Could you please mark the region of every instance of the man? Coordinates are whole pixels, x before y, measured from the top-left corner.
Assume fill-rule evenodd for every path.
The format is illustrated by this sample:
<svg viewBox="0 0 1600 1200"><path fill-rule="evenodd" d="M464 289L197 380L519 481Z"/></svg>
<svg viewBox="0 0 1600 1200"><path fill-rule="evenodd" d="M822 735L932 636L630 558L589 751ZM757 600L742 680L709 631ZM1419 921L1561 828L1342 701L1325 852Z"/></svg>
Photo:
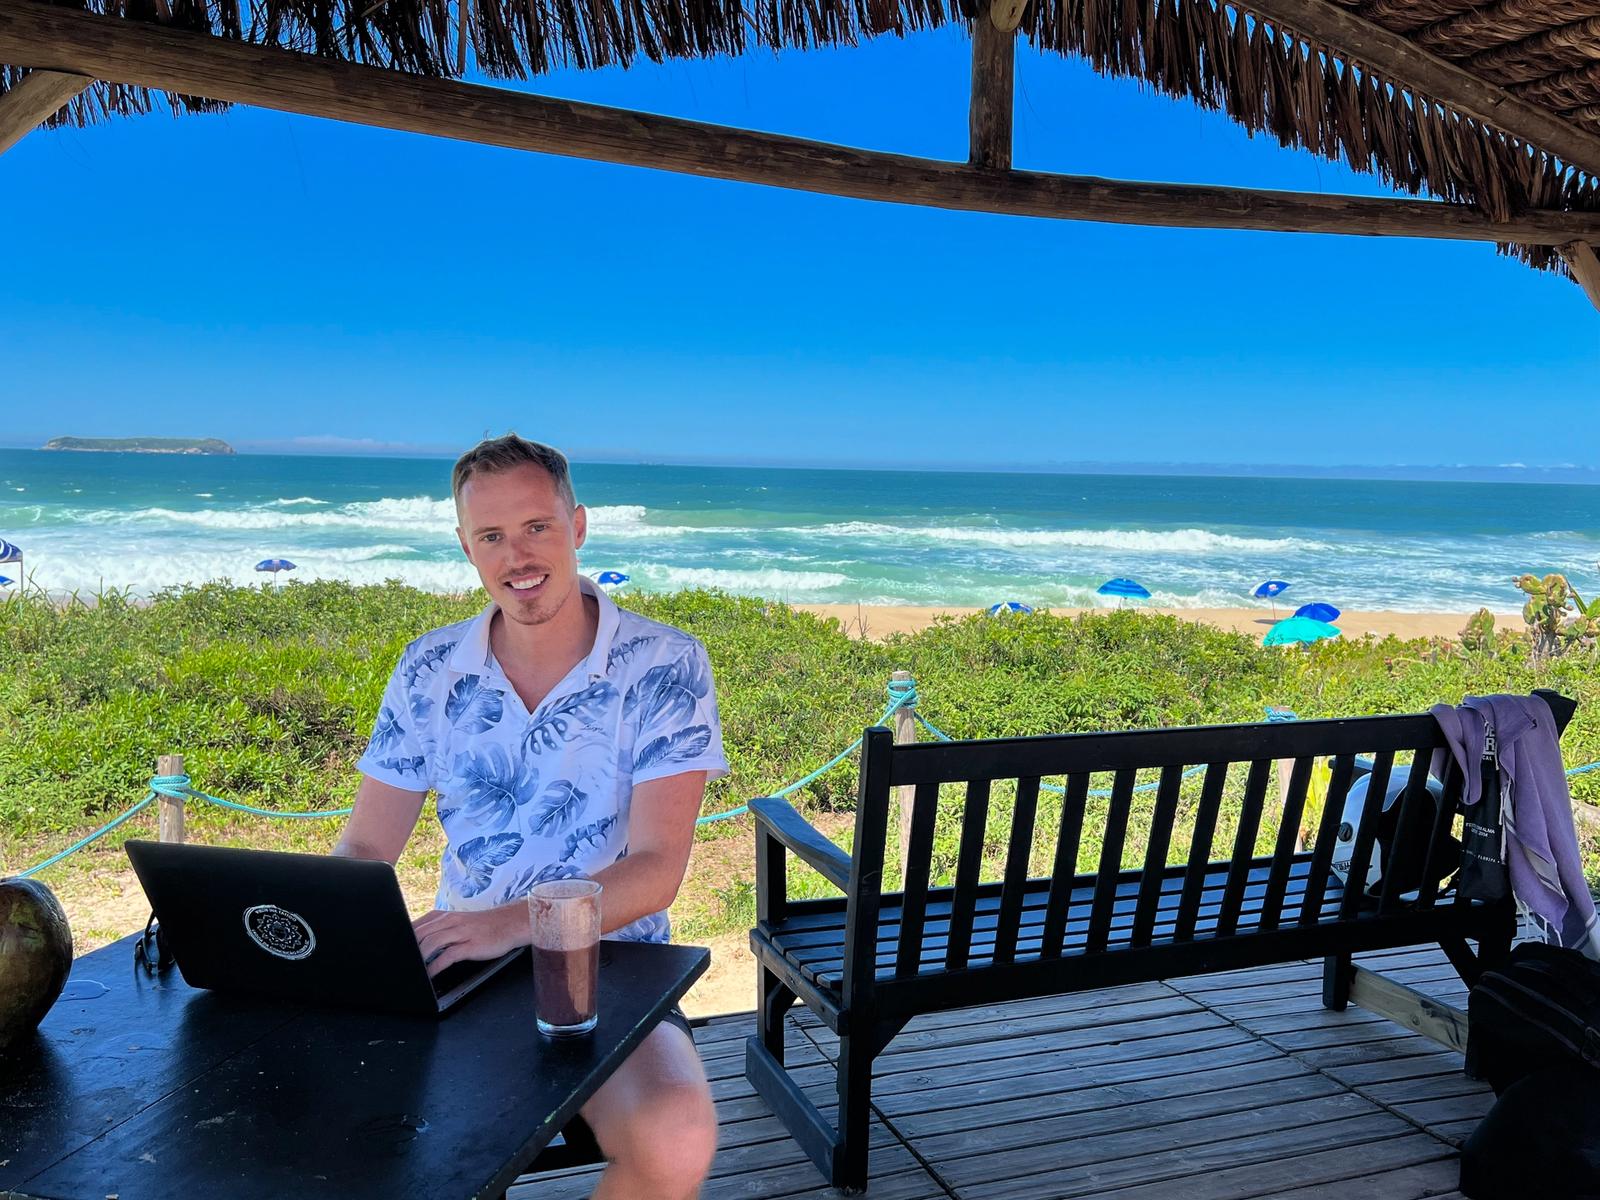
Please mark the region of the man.
<svg viewBox="0 0 1600 1200"><path fill-rule="evenodd" d="M557 450L511 435L483 442L456 462L452 479L460 543L492 601L478 617L425 634L407 647L389 683L371 741L358 767L364 773L351 818L335 853L396 862L432 789L447 840L435 909L415 922L418 942L433 974L461 959L492 959L531 938L524 895L536 881L583 875L602 883L602 933L622 940L667 941L666 912L683 879L706 781L727 773L709 665L701 643L676 629L621 610L577 571L577 552L586 538L586 512L575 501L566 460ZM692 1200L709 1169L717 1130L708 1085L686 1021L677 1013L659 1026L581 1110L609 1162L594 1200Z"/></svg>

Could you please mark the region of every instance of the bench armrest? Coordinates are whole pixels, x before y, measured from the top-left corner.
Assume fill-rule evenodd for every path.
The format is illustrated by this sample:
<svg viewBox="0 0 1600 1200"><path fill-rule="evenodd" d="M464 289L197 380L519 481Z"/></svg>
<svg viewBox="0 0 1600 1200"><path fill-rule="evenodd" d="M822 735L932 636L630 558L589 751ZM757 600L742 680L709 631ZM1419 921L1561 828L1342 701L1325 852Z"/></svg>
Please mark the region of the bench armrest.
<svg viewBox="0 0 1600 1200"><path fill-rule="evenodd" d="M843 891L848 893L852 858L804 820L786 800L776 797L765 797L749 801L749 809L756 819L758 830L775 839Z"/></svg>

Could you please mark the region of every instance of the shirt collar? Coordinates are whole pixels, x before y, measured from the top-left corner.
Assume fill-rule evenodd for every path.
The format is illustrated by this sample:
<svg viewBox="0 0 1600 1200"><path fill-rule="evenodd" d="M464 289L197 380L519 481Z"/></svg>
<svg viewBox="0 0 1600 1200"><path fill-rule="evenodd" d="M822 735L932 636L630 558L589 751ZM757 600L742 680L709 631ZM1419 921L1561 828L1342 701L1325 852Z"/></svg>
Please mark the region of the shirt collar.
<svg viewBox="0 0 1600 1200"><path fill-rule="evenodd" d="M610 597L587 577L579 576L578 585L581 592L594 598L598 605L598 621L594 644L583 664L583 669L591 680L605 677L610 649L616 637L620 622L620 612ZM456 674L476 674L485 671L490 662L489 634L493 617L500 606L493 601L471 622L449 658L449 669Z"/></svg>

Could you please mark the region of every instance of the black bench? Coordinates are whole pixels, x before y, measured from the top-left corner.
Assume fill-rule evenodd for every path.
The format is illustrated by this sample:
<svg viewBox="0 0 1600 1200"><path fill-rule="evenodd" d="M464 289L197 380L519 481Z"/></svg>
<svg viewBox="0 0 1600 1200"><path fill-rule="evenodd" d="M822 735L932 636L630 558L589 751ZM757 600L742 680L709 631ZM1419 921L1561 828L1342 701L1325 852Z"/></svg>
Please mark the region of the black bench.
<svg viewBox="0 0 1600 1200"><path fill-rule="evenodd" d="M1431 752L1443 743L1436 722L1425 714L1344 719L901 745L882 727L867 730L863 742L853 856L832 845L781 799L755 799L757 921L750 940L759 965L758 1034L747 1042L746 1075L833 1186L859 1191L867 1185L870 1093L874 1060L912 1017L948 1009L1306 959L1324 958L1324 1004L1339 1010L1352 1001L1464 1051L1466 1022L1460 1012L1351 964L1353 952L1438 943L1467 984L1507 954L1516 928L1513 903L1468 901L1438 887L1346 889L1329 867L1358 756L1370 756L1369 796L1381 796L1392 777L1407 776L1388 862L1438 859L1459 806L1462 775L1452 764L1437 803L1425 785ZM784 1016L798 998L839 1035L836 1128L819 1112L784 1069ZM940 787L960 792L961 830L952 887L929 887ZM994 783L1016 781L1003 878L988 883L979 878ZM1098 872L1075 874L1093 772L1113 774ZM913 790L903 892L882 891L892 798L898 788ZM1042 835L1054 844L1052 875L1029 877L1042 779L1066 777L1060 819ZM1325 756L1332 767L1324 809L1309 851L1295 846L1315 760ZM843 897L791 901L785 884L788 853L809 864L845 893ZM1273 853L1254 854L1264 810L1278 801L1276 760L1293 762ZM1374 852L1380 805L1369 803L1356 829L1349 878L1364 879ZM1213 847L1232 766L1245 781L1232 847ZM1131 815L1149 813L1150 835L1142 869L1120 869ZM1542 692L1563 731L1576 705L1555 693ZM1193 814L1193 835L1174 846L1173 831L1184 800L1183 815ZM1160 771L1153 797L1135 786L1140 770ZM1423 878L1447 875L1449 864L1424 860ZM1185 799L1185 769L1204 771Z"/></svg>

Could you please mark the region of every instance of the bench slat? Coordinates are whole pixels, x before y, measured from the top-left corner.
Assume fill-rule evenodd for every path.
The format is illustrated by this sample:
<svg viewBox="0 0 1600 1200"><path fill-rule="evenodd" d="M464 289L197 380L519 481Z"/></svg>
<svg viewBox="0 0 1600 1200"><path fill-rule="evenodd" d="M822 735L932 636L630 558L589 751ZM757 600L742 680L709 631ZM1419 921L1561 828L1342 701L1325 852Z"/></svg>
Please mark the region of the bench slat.
<svg viewBox="0 0 1600 1200"><path fill-rule="evenodd" d="M1208 867L1229 766L1228 762L1210 762L1206 767L1185 876L1181 903L1175 934L1180 939L1186 939L1193 934L1201 889Z"/></svg>
<svg viewBox="0 0 1600 1200"><path fill-rule="evenodd" d="M1425 881L1436 875L1436 856L1457 810L1461 807L1464 785L1464 774L1452 755L1446 755L1446 767L1441 799L1435 806L1434 820L1430 832L1430 840L1424 862L1423 877ZM1432 907L1438 902L1439 891L1425 882L1419 901L1423 907Z"/></svg>
<svg viewBox="0 0 1600 1200"><path fill-rule="evenodd" d="M1091 952L1105 948L1117 886L1136 777L1133 769L1122 769L1115 774L1112 789L1088 934L1088 947Z"/></svg>
<svg viewBox="0 0 1600 1200"><path fill-rule="evenodd" d="M1157 906L1163 891L1163 872L1166 865L1182 779L1183 766L1170 765L1162 769L1145 859L1144 877L1140 887L1132 937L1133 945L1148 945L1153 930Z"/></svg>
<svg viewBox="0 0 1600 1200"><path fill-rule="evenodd" d="M1273 865L1265 895L1260 923L1260 928L1276 928L1279 924L1290 862L1298 851L1299 828L1311 777L1313 762L1311 757L1300 757L1293 760L1286 794L1284 798L1278 835L1273 856Z"/></svg>
<svg viewBox="0 0 1600 1200"><path fill-rule="evenodd" d="M914 791L910 834L906 856L897 973L915 974L921 949L940 790L939 783L926 782L917 785Z"/></svg>
<svg viewBox="0 0 1600 1200"><path fill-rule="evenodd" d="M1220 934L1231 934L1234 930L1246 875L1252 862L1272 761L1268 759L1251 760L1232 856L1232 866L1217 928Z"/></svg>
<svg viewBox="0 0 1600 1200"><path fill-rule="evenodd" d="M969 782L963 813L962 828L951 914L952 935L949 942L946 962L950 970L960 969L966 965L967 947L980 877L989 808L991 780L975 779Z"/></svg>
<svg viewBox="0 0 1600 1200"><path fill-rule="evenodd" d="M1317 830L1307 888L1300 918L1302 925L1316 921L1330 873L1332 858L1345 804L1354 775L1355 760L1353 755L1339 755L1334 757L1324 809Z"/></svg>
<svg viewBox="0 0 1600 1200"><path fill-rule="evenodd" d="M1373 769L1368 778L1366 802L1363 806L1354 841L1348 876L1348 881L1340 911L1342 917L1351 918L1359 911L1366 888L1366 880L1376 837L1376 832L1393 764L1394 755L1392 751L1375 755Z"/></svg>
<svg viewBox="0 0 1600 1200"><path fill-rule="evenodd" d="M1038 777L1026 777L1018 781L1007 854L994 953L995 962L1010 961L1015 945L1023 901L1027 887L1040 783Z"/></svg>
<svg viewBox="0 0 1600 1200"><path fill-rule="evenodd" d="M1068 910L1077 873L1077 865L1089 780L1088 774L1074 774L1068 778L1061 811L1043 937L1043 953L1046 958L1057 957L1067 921Z"/></svg>

